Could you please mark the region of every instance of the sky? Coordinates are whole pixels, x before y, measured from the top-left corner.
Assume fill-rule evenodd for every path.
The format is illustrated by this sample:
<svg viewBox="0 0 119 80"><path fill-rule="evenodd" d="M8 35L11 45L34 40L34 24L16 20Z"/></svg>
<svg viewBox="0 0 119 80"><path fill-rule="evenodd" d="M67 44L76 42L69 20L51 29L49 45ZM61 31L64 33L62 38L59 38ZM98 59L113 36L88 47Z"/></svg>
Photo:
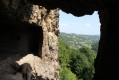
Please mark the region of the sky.
<svg viewBox="0 0 119 80"><path fill-rule="evenodd" d="M59 28L60 32L71 33L79 34L92 35L100 35L100 25L99 18L97 12L95 12L91 15L86 15L82 17L76 17L71 14L69 14L65 13L60 10L59 19Z"/></svg>

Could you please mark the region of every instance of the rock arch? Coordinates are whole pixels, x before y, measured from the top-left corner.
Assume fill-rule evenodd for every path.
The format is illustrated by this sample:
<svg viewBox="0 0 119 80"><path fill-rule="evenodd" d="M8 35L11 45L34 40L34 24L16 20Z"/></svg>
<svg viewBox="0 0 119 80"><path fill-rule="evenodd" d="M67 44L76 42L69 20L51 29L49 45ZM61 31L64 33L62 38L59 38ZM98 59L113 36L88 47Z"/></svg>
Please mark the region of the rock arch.
<svg viewBox="0 0 119 80"><path fill-rule="evenodd" d="M54 11L57 13L57 8L62 9L64 12L69 13L70 13L76 16L91 15L94 11L98 11L99 16L101 25L101 36L99 44L99 48L97 57L95 61L95 69L94 80L118 80L118 70L119 72L118 63L118 47L119 43L118 32L118 25L119 27L118 20L119 17L118 12L118 6L119 4L117 0L78 0L80 1L72 0L68 0L70 1L64 0L24 0L23 2L19 0L16 0L16 2L13 0L9 5L10 0L1 0L0 3L0 13L10 13L9 16L12 14L12 16L18 16L21 21L27 21L32 23L33 22L37 23L42 26L46 26L47 21L49 21L51 20L47 18L50 18L53 13L52 14L54 8L55 10ZM51 31L57 32L57 28L49 27L44 27L43 30L43 35L45 35L44 39L43 40L43 45L44 47L42 49L43 54L41 55L44 60L46 61L50 60L49 57L51 58L52 57L55 55L57 55L57 41L55 40L56 35ZM44 9L44 13L42 10L41 13L42 11L40 18L41 17L44 19L39 21L38 22L39 18L37 14L37 10L34 10L34 12L30 11L31 9L32 8L39 9L40 11L41 7L40 6L38 7L37 5L41 5L47 8L49 10ZM54 50L53 54L46 53L51 49L47 46L51 46ZM56 17L59 15L55 15L54 17L52 15L52 18L56 18L55 19L56 23L53 23L52 22L52 26L55 24L57 24L58 21ZM33 14L33 16L32 17L28 17L31 15L27 15L27 13L21 13L26 10L23 9L27 9L29 11L25 11L29 14ZM33 4L34 4L37 6L32 7L30 6ZM26 7L27 8L21 8L20 4L22 7ZM48 35L47 36L47 31L50 34ZM56 60L56 58L52 59L55 60ZM27 5L25 3L26 3L27 1ZM24 6L24 4L26 5L26 6ZM46 41L50 40L49 41L49 42ZM0 17L2 17L1 15ZM42 23L40 22L42 21ZM46 14L47 13L49 14ZM55 44L52 44L53 43Z"/></svg>
<svg viewBox="0 0 119 80"><path fill-rule="evenodd" d="M118 72L119 70L117 66L118 64L118 47L119 43L118 38L118 30L117 28L119 27L118 20L119 16L117 11L118 11L119 7L118 9L119 2L118 4L117 0L81 0L77 1L73 0L65 1L67 0L56 0L58 1L52 0L28 0L34 4L40 4L46 7L47 8L59 8L63 10L64 12L74 14L72 15L78 16L82 16L87 14L90 15L95 11L98 11L99 16L101 25L101 38L100 38L98 54L95 63L95 71L94 80L115 80L119 79L118 76Z"/></svg>

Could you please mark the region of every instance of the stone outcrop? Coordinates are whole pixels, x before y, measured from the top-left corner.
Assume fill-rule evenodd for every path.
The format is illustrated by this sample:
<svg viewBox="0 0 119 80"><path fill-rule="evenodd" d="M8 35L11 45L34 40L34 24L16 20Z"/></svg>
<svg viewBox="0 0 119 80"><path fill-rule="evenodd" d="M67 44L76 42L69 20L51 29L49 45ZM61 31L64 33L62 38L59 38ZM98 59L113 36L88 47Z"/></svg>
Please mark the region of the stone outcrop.
<svg viewBox="0 0 119 80"><path fill-rule="evenodd" d="M58 56L58 42L57 37L59 33L58 32L58 20L59 18L58 9L47 9L39 5L35 5L31 3L26 0L0 0L0 38L0 80L58 80L59 75L59 71Z"/></svg>
<svg viewBox="0 0 119 80"><path fill-rule="evenodd" d="M65 0L33 0L28 0L32 3L35 4L40 4L46 7L47 8L51 8L51 9L55 8L59 8L63 10L64 12L73 14L73 15L77 16L90 15L95 11L98 11L99 16L101 25L101 30L100 28L101 34L99 45L98 53L97 57L95 61L95 69L94 80L117 80L119 79L118 74L119 69L118 66L118 48L119 42L118 31L119 23L118 25L118 20L119 16L117 10L118 12L119 6L118 8L119 2L116 0L78 0L80 1L72 0L67 1Z"/></svg>
<svg viewBox="0 0 119 80"><path fill-rule="evenodd" d="M0 56L2 60L0 63L4 67L0 66L0 79L4 80L8 80L8 78L12 80L16 80L16 76L17 77L21 80L24 78L27 80L29 80L29 76L34 76L34 71L32 70L37 69L43 71L43 72L38 71L38 73L36 70L37 76L38 76L36 80L45 80L53 78L55 80L57 80L57 76L55 76L55 71L58 71L59 67L57 63L58 51L57 43L58 27L58 11L56 8L62 9L65 13L70 13L76 16L91 15L94 11L98 11L99 16L101 25L101 36L99 44L99 48L97 57L95 61L95 69L94 80L117 80L119 79L118 74L119 69L118 66L118 47L119 43L118 32L118 28L119 26L118 21L119 15L118 17L119 2L116 0L77 0L79 1L73 0L68 0L70 1L64 0L1 0L0 3L0 24L2 25L0 31L0 37L1 35L0 44ZM31 62L35 60L29 60L27 61L31 61L26 64L28 55L28 52L34 53L33 54L31 59L36 58L36 56L39 56L38 61L41 69L32 66ZM21 54L23 56L21 57L15 57L11 59L11 55ZM17 62L14 64L18 64L16 67L8 65L14 62ZM52 70L51 75L48 70ZM24 61L23 64L21 59L25 60ZM14 58L19 58L15 60ZM39 35L35 34L39 33ZM5 59L5 63L4 61L3 59ZM39 36L41 37L36 37ZM25 68L25 73L24 71ZM30 72L31 74L28 73Z"/></svg>
<svg viewBox="0 0 119 80"><path fill-rule="evenodd" d="M58 75L59 66L58 68L59 64L56 61L52 62L54 61L47 62L43 60L37 56L35 56L31 53L30 52L27 56L19 54L16 55L8 58L6 60L2 60L0 63L1 67L0 65L0 80L24 80L22 79L27 80L58 80L59 78L59 73Z"/></svg>

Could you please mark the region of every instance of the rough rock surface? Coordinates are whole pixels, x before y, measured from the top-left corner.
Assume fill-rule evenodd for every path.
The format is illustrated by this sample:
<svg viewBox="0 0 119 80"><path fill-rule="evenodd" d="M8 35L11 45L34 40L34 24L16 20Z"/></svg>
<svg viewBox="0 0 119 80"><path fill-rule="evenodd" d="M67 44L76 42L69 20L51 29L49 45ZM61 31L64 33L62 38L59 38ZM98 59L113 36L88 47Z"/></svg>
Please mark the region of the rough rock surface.
<svg viewBox="0 0 119 80"><path fill-rule="evenodd" d="M64 0L0 0L0 24L4 26L0 26L0 37L1 35L0 44L0 80L16 80L20 79L21 80L24 78L25 80L29 80L31 77L36 78L34 77L35 75L39 76L35 79L38 80L48 80L52 78L53 78L52 74L53 76L54 74L54 80L58 78L57 74L56 77L54 73L58 71L59 66L57 61L58 53L57 55L58 49L57 43L58 27L58 10L55 8L59 8L61 9L67 13L70 13L76 16L91 15L94 11L98 11L101 25L101 37L99 45L99 49L97 57L95 61L95 71L94 80L117 80L119 79L118 74L119 70L118 65L119 65L118 60L118 48L119 42L118 29L119 25L118 23L119 15L118 9L119 1L115 0L77 0L79 1L73 0L68 0L70 1ZM26 62L28 56L19 58L18 57L10 58L8 58L8 57L19 54L25 53L27 52L33 52L34 56L36 53L39 57L38 61L39 61L37 68L35 67L36 71L34 72L33 70L32 61L28 63L23 63ZM27 28L22 28L26 25L19 25L19 22L23 22L25 21L30 24L25 26L27 26ZM17 64L14 68L13 65L15 61L17 61ZM38 30L39 34L40 35L34 36ZM38 29L37 31L36 26L40 28L40 32ZM18 59L11 61L15 58L18 58ZM35 22L35 25L30 25ZM28 29L29 26L33 28ZM41 36L38 38L37 40L37 36ZM21 62L23 58L24 62ZM54 71L53 73L51 72L50 74L50 71ZM45 8L43 7L41 6L45 6ZM2 59L7 58L4 60ZM12 66L9 65L12 64ZM29 34L32 33L34 34ZM44 72L39 72L42 71Z"/></svg>
<svg viewBox="0 0 119 80"><path fill-rule="evenodd" d="M43 60L41 60L38 56L34 56L33 54L24 55L26 56L22 55L18 54L19 55L16 55L12 57L7 58L7 59L0 62L0 80L23 80L23 74L24 74L28 75L25 80L43 80L41 79L46 80L58 80L58 74L59 76L58 71L59 70L58 63L56 62L46 62ZM27 78L30 77L30 79Z"/></svg>
<svg viewBox="0 0 119 80"><path fill-rule="evenodd" d="M119 65L118 60L119 53L118 49L119 41L118 31L119 23L118 25L119 14L118 9L119 11L119 1L117 0L68 0L70 1L64 0L27 0L34 4L40 4L44 6L49 9L58 8L62 9L64 12L73 14L73 15L77 16L90 15L95 11L98 11L99 16L101 25L100 28L101 26L100 32L101 30L101 35L99 45L97 57L95 61L95 69L94 80L117 80L119 79L118 74L119 70L118 65Z"/></svg>
<svg viewBox="0 0 119 80"><path fill-rule="evenodd" d="M39 5L34 5L26 0L0 0L0 24L4 26L0 26L0 37L1 35L0 42L0 80L30 80L30 78L34 80L58 80L59 74L58 54L58 42L57 37L59 33L58 28L58 20L59 18L58 9L47 9Z"/></svg>

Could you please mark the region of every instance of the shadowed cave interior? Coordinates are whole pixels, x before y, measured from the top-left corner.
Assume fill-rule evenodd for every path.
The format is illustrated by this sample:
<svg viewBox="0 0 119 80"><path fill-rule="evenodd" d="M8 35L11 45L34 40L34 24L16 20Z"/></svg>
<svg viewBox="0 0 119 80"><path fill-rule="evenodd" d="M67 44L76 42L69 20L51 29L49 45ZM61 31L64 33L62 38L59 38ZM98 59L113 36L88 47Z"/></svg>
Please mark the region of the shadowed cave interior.
<svg viewBox="0 0 119 80"><path fill-rule="evenodd" d="M2 24L0 31L0 53L3 53L1 54L0 54L0 58L1 60L6 59L6 58L19 53L23 53L23 54L31 52L32 53L35 55L39 55L41 54L42 50L43 38L43 31L41 26L36 26L35 24L31 24L29 25L28 23L16 24L17 23L12 24L12 22L1 22L1 26ZM38 54L39 52L40 54Z"/></svg>

